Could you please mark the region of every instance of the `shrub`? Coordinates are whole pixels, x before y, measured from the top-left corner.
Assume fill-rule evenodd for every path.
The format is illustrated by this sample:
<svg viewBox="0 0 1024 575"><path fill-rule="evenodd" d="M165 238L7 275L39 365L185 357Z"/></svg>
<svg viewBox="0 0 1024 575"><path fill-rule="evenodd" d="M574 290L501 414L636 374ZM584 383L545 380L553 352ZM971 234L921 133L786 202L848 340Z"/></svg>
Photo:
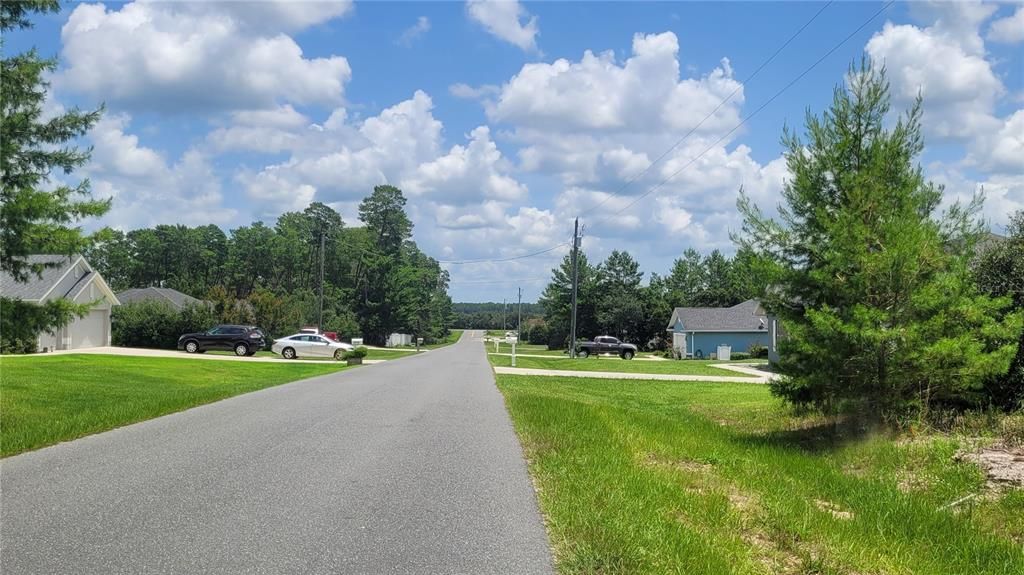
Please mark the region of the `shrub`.
<svg viewBox="0 0 1024 575"><path fill-rule="evenodd" d="M766 346L759 344L752 344L748 350L750 357L755 358L768 358L768 349Z"/></svg>
<svg viewBox="0 0 1024 575"><path fill-rule="evenodd" d="M733 360L744 360L749 359L754 356L748 353L739 352L737 353L732 353L730 359Z"/></svg>
<svg viewBox="0 0 1024 575"><path fill-rule="evenodd" d="M167 303L156 301L140 301L113 307L111 322L111 334L112 344L116 346L167 349L175 349L180 334L203 331L217 324L213 311L206 305L187 306L180 312Z"/></svg>
<svg viewBox="0 0 1024 575"><path fill-rule="evenodd" d="M364 347L361 346L349 351L348 351L343 354L343 359L347 360L350 359L360 359L365 358L368 354L368 350Z"/></svg>

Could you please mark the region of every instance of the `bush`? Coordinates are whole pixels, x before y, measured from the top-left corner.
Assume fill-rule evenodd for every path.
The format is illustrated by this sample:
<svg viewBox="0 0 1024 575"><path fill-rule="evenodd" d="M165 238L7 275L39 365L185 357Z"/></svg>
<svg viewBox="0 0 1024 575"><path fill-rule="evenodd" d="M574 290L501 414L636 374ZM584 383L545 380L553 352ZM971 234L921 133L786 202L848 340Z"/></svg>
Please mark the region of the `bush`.
<svg viewBox="0 0 1024 575"><path fill-rule="evenodd" d="M364 347L360 346L344 353L342 358L346 360L351 359L360 359L365 358L368 354L368 350Z"/></svg>
<svg viewBox="0 0 1024 575"><path fill-rule="evenodd" d="M730 360L744 360L749 359L754 356L748 353L739 352L731 354Z"/></svg>
<svg viewBox="0 0 1024 575"><path fill-rule="evenodd" d="M751 358L768 358L768 349L766 346L759 344L754 344L750 346L748 351Z"/></svg>
<svg viewBox="0 0 1024 575"><path fill-rule="evenodd" d="M112 344L116 346L167 349L175 349L180 334L203 331L218 323L211 307L204 305L187 306L180 312L167 303L156 301L140 301L113 307L111 325L111 334Z"/></svg>

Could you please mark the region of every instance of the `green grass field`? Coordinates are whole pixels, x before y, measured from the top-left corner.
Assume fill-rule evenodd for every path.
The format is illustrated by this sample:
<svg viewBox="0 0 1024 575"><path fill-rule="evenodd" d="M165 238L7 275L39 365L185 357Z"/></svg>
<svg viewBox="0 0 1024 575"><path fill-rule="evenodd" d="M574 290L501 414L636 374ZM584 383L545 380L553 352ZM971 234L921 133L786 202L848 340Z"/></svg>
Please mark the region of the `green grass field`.
<svg viewBox="0 0 1024 575"><path fill-rule="evenodd" d="M343 363L326 361L322 364L275 364L263 362L244 362L91 355L0 358L0 456L7 456L148 419L244 393L301 379L347 369Z"/></svg>
<svg viewBox="0 0 1024 575"><path fill-rule="evenodd" d="M522 343L516 345L517 354L542 355L556 357L568 357L566 350L549 350L546 345L528 344ZM498 352L494 352L496 348L494 342L484 342L487 353L511 353L511 344L500 342L497 347Z"/></svg>
<svg viewBox="0 0 1024 575"><path fill-rule="evenodd" d="M425 349L435 349L453 344L459 340L463 334L463 330L457 329L449 330L449 334L446 339L442 342L421 346Z"/></svg>
<svg viewBox="0 0 1024 575"><path fill-rule="evenodd" d="M664 361L624 360L617 358L604 358L570 359L564 356L547 358L516 356L516 367L525 368L580 371L657 374L702 375L744 377L744 374L715 367L716 362L712 361L693 360L677 361L668 360ZM491 364L496 366L511 367L511 357L504 355L488 355Z"/></svg>
<svg viewBox="0 0 1024 575"><path fill-rule="evenodd" d="M1024 494L1020 490L986 495L954 509L943 507L969 494L984 492L984 476L974 465L954 462L953 456L967 440L957 437L934 436L895 440L889 436L846 437L835 434L835 426L821 417L798 417L785 410L764 385L652 381L640 387L613 380L587 380L499 375L497 379L527 456L560 573L864 574L869 573L962 574L1024 574Z"/></svg>

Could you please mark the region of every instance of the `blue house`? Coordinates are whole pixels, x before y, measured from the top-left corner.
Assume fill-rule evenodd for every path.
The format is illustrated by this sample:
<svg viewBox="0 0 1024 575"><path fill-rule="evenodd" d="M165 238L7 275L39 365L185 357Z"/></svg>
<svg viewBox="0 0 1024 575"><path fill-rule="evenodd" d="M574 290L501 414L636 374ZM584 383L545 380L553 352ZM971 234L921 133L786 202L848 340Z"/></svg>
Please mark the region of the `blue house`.
<svg viewBox="0 0 1024 575"><path fill-rule="evenodd" d="M758 300L752 299L728 308L675 308L666 330L672 334L672 347L683 357L708 357L717 352L718 345L730 345L733 352L748 352L753 345L769 347L771 343L769 318Z"/></svg>

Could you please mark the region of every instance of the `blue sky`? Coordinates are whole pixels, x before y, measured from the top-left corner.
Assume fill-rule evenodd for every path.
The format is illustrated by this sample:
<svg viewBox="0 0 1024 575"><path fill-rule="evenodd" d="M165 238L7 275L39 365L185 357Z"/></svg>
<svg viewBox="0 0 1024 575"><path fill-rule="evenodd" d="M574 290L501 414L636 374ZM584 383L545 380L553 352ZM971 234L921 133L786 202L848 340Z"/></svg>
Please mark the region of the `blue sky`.
<svg viewBox="0 0 1024 575"><path fill-rule="evenodd" d="M1019 4L943 3L894 4L730 137L716 141L882 7L878 2L831 3L758 77L745 81L757 67L825 4L812 2L688 3L338 2L68 4L61 14L39 18L35 29L8 35L6 51L35 47L60 57L50 108L106 102L107 116L85 139L96 151L86 170L97 195L114 197L112 213L87 226L110 225L126 229L163 223L218 224L227 229L301 208L311 199L330 203L355 225L355 205L375 184L389 182L406 190L419 245L440 260L497 259L529 253L569 240L572 217L584 212L585 247L593 260L618 247L633 252L646 272L664 273L685 248L732 250L727 233L740 225L734 207L739 184L770 210L786 176L778 141L783 125L801 126L805 109L823 110L850 63L866 53L889 67L896 110L920 90L924 93L927 149L921 160L929 177L946 186L949 202L984 186L989 198L984 215L997 231L1012 210L1024 208L1023 13ZM534 300L563 249L515 261L449 266L455 300L501 300L522 285L526 299ZM622 188L738 87L737 94L679 146L629 186ZM691 160L693 164L642 201L625 206Z"/></svg>

